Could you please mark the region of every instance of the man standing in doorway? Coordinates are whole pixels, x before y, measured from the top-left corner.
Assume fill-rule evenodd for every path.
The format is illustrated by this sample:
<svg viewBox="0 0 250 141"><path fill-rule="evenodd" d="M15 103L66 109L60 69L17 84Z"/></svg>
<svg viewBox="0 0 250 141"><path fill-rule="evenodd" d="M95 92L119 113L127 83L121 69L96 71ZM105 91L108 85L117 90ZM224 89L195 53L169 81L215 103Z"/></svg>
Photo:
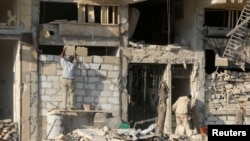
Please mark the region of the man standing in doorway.
<svg viewBox="0 0 250 141"><path fill-rule="evenodd" d="M77 69L77 63L76 52L72 55L68 56L68 59L64 58L65 56L66 47L64 47L63 50L60 55L60 62L63 69L63 71L61 85L63 92L63 108L64 110L69 109L73 110L74 108L74 84L73 84L75 73ZM70 106L68 109L67 102L67 93L69 93L70 102L69 105Z"/></svg>
<svg viewBox="0 0 250 141"><path fill-rule="evenodd" d="M177 100L173 105L172 108L173 112L175 112L176 118L176 125L175 134L187 134L187 131L190 131L190 125L189 121L191 118L191 96L190 94L185 96L180 96Z"/></svg>

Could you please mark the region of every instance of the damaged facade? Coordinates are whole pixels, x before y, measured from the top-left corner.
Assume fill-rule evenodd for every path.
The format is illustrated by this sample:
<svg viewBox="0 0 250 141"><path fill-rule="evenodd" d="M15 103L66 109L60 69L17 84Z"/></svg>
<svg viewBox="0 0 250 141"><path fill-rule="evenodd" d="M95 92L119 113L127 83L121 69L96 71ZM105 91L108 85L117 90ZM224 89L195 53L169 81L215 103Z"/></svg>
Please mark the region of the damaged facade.
<svg viewBox="0 0 250 141"><path fill-rule="evenodd" d="M250 79L248 62L247 37L243 39L239 36L238 44L234 43L231 35L235 35L240 27L245 27L244 31L248 29L247 23L250 15L245 15L244 23L240 25L239 20L244 9L248 10L245 0L98 0L0 0L0 51L1 55L0 86L1 97L0 112L1 122L15 123L15 136L4 136L8 138L18 138L26 141L45 140L49 138L50 116L51 111L60 109L62 105L62 95L60 84L62 69L59 62L59 55L65 45L78 50L78 69L74 82L75 88L75 105L78 110L70 111L59 111L63 116L65 133L86 126L97 126L106 125L111 128L119 128L119 124L124 121L129 122L131 127L140 128L147 128L152 122L142 123L138 121L157 118L157 109L159 85L164 80L169 88L164 133L173 133L175 129L175 117L172 113L171 106L179 96L190 94L193 96L192 102L195 106L192 117L192 127L199 129L202 125L217 124L235 124L237 110L242 106L245 110L245 123L249 124ZM85 103L91 103L95 110L85 111L82 106ZM224 51L237 52L233 59L226 55ZM235 50L230 50L229 41L239 47ZM104 114L107 118L96 118ZM212 20L218 17L222 20ZM239 53L244 53L244 57Z"/></svg>

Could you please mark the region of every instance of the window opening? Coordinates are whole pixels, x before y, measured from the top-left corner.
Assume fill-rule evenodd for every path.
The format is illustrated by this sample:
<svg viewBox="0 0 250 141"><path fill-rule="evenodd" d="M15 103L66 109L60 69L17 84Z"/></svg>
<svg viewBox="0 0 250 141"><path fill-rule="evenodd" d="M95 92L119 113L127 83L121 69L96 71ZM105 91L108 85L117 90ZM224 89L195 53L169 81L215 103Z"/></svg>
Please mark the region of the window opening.
<svg viewBox="0 0 250 141"><path fill-rule="evenodd" d="M172 2L168 1L158 0L160 1L148 1L134 4L130 5L131 9L134 8L138 10L139 12L139 16L138 21L136 25L136 27L132 36L130 39L134 42L138 42L143 41L147 44L150 44L165 45L174 43L174 19L172 6Z"/></svg>
<svg viewBox="0 0 250 141"><path fill-rule="evenodd" d="M128 109L129 111L128 119L131 124L132 127L134 127L135 123L139 121L150 119L157 117L158 96L158 92L159 84L162 79L163 73L165 69L165 65L147 64L129 64L128 82L127 85L128 90L130 97L130 101ZM148 122L141 124L136 124L135 128L139 128L143 129L148 127L148 126L153 123Z"/></svg>
<svg viewBox="0 0 250 141"><path fill-rule="evenodd" d="M18 8L18 2L15 0L0 0L0 27L5 26L14 26L18 25L18 11L17 6Z"/></svg>
<svg viewBox="0 0 250 141"><path fill-rule="evenodd" d="M39 22L40 24L44 23L48 23L57 20L62 20L73 21L77 21L78 19L78 11L77 4L73 3L69 3L49 2L40 2L40 9Z"/></svg>
<svg viewBox="0 0 250 141"><path fill-rule="evenodd" d="M223 27L234 28L237 23L238 20L241 13L241 10L230 10L214 9L205 9L205 21L204 25L206 26L219 27ZM216 17L216 20L213 19Z"/></svg>
<svg viewBox="0 0 250 141"><path fill-rule="evenodd" d="M95 55L102 56L116 56L117 52L118 52L118 48L114 47L97 47L89 46L85 46L83 47L87 48L88 53L86 54L89 56ZM52 55L60 55L61 52L64 46L58 45L40 45L39 47L39 51L41 54ZM75 45L78 46L82 46L80 45Z"/></svg>
<svg viewBox="0 0 250 141"><path fill-rule="evenodd" d="M101 23L101 7L99 6L94 6L94 11L95 15L94 13L95 17L95 23Z"/></svg>
<svg viewBox="0 0 250 141"><path fill-rule="evenodd" d="M118 24L119 22L118 18L119 20L118 6L104 5L100 6L92 5L79 5L80 14L83 12L82 17L80 15L79 22L88 23L93 23L110 24Z"/></svg>

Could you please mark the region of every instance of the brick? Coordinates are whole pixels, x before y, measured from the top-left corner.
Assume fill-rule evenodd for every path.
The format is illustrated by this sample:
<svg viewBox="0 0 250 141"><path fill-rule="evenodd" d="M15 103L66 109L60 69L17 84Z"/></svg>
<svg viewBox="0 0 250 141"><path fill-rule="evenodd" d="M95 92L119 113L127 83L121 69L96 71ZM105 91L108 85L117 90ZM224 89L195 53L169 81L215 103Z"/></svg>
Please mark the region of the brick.
<svg viewBox="0 0 250 141"><path fill-rule="evenodd" d="M57 68L56 64L52 63L54 64L44 63L42 67L42 74L45 75L56 75L57 73Z"/></svg>
<svg viewBox="0 0 250 141"><path fill-rule="evenodd" d="M100 92L101 91L94 90L92 91L91 91L90 95L93 96L99 96Z"/></svg>
<svg viewBox="0 0 250 141"><path fill-rule="evenodd" d="M82 57L83 63L92 63L93 59L93 57L91 56L87 57Z"/></svg>
<svg viewBox="0 0 250 141"><path fill-rule="evenodd" d="M110 64L102 64L101 66L101 70L113 70L114 68L114 66Z"/></svg>
<svg viewBox="0 0 250 141"><path fill-rule="evenodd" d="M250 86L249 85L245 85L247 86L243 89L243 92L250 92Z"/></svg>
<svg viewBox="0 0 250 141"><path fill-rule="evenodd" d="M54 56L52 55L47 55L46 57L48 58L45 60L50 61L54 61Z"/></svg>
<svg viewBox="0 0 250 141"><path fill-rule="evenodd" d="M114 66L114 70L119 70L119 66Z"/></svg>
<svg viewBox="0 0 250 141"><path fill-rule="evenodd" d="M103 63L103 58L100 56L93 56L93 63Z"/></svg>
<svg viewBox="0 0 250 141"><path fill-rule="evenodd" d="M104 63L107 64L114 64L118 65L120 61L119 62L119 57L105 56L103 56Z"/></svg>
<svg viewBox="0 0 250 141"><path fill-rule="evenodd" d="M88 82L92 83L95 82L99 82L100 80L100 78L98 77L89 77L89 78Z"/></svg>
<svg viewBox="0 0 250 141"><path fill-rule="evenodd" d="M106 77L111 78L117 78L119 76L119 72L117 71L109 71L108 74L108 76Z"/></svg>
<svg viewBox="0 0 250 141"><path fill-rule="evenodd" d="M232 84L229 84L225 85L225 88L228 89L232 89L233 87L233 85Z"/></svg>
<svg viewBox="0 0 250 141"><path fill-rule="evenodd" d="M76 52L78 56L84 56L84 57L88 56L88 48L84 47L77 46L79 47L76 48Z"/></svg>
<svg viewBox="0 0 250 141"><path fill-rule="evenodd" d="M88 70L87 72L87 76L95 76L96 72L95 74L95 70Z"/></svg>
<svg viewBox="0 0 250 141"><path fill-rule="evenodd" d="M40 86L41 85L40 87L43 88L51 88L51 86L52 88L51 83L45 82L41 82Z"/></svg>
<svg viewBox="0 0 250 141"><path fill-rule="evenodd" d="M84 102L88 102L89 103L94 102L95 98L94 100L94 97L84 97Z"/></svg>
<svg viewBox="0 0 250 141"><path fill-rule="evenodd" d="M45 94L48 95L46 94L50 95L53 94L57 94L57 89L53 89L49 88L51 89L45 89Z"/></svg>
<svg viewBox="0 0 250 141"><path fill-rule="evenodd" d="M119 100L116 98L108 98L108 102L112 104L119 104Z"/></svg>
<svg viewBox="0 0 250 141"><path fill-rule="evenodd" d="M90 69L93 69L98 70L100 68L100 64L98 64L90 63L89 65Z"/></svg>
<svg viewBox="0 0 250 141"><path fill-rule="evenodd" d="M222 58L217 55L216 54L215 62L215 66L228 66L228 59L226 58Z"/></svg>
<svg viewBox="0 0 250 141"><path fill-rule="evenodd" d="M77 102L82 102L83 101L83 97L81 96L77 96L76 99Z"/></svg>
<svg viewBox="0 0 250 141"><path fill-rule="evenodd" d="M107 72L107 71L96 70L96 75L101 76L106 76Z"/></svg>
<svg viewBox="0 0 250 141"><path fill-rule="evenodd" d="M58 82L59 80L59 76L48 76L47 79L47 81L51 81Z"/></svg>
<svg viewBox="0 0 250 141"><path fill-rule="evenodd" d="M63 47L66 47L65 55L69 56L70 55L74 55L75 53L75 46L64 45L66 46Z"/></svg>
<svg viewBox="0 0 250 141"><path fill-rule="evenodd" d="M46 61L46 55L43 55L43 54L39 56L39 61Z"/></svg>
<svg viewBox="0 0 250 141"><path fill-rule="evenodd" d="M54 56L54 60L55 62L59 62L60 60L60 56Z"/></svg>
<svg viewBox="0 0 250 141"><path fill-rule="evenodd" d="M84 85L86 89L96 90L96 88L95 84L86 84Z"/></svg>
<svg viewBox="0 0 250 141"><path fill-rule="evenodd" d="M77 89L83 89L83 83L77 83L76 86Z"/></svg>

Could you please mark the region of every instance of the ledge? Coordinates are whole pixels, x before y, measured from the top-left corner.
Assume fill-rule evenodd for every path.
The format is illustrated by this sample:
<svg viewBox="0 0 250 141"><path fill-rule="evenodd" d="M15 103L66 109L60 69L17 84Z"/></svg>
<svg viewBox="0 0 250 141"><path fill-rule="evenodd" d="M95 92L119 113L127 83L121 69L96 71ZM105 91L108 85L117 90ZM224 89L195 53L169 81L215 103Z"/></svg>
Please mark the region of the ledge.
<svg viewBox="0 0 250 141"><path fill-rule="evenodd" d="M110 113L108 111L104 110L58 110L58 112L63 113L61 112L65 113L63 112L72 113Z"/></svg>

